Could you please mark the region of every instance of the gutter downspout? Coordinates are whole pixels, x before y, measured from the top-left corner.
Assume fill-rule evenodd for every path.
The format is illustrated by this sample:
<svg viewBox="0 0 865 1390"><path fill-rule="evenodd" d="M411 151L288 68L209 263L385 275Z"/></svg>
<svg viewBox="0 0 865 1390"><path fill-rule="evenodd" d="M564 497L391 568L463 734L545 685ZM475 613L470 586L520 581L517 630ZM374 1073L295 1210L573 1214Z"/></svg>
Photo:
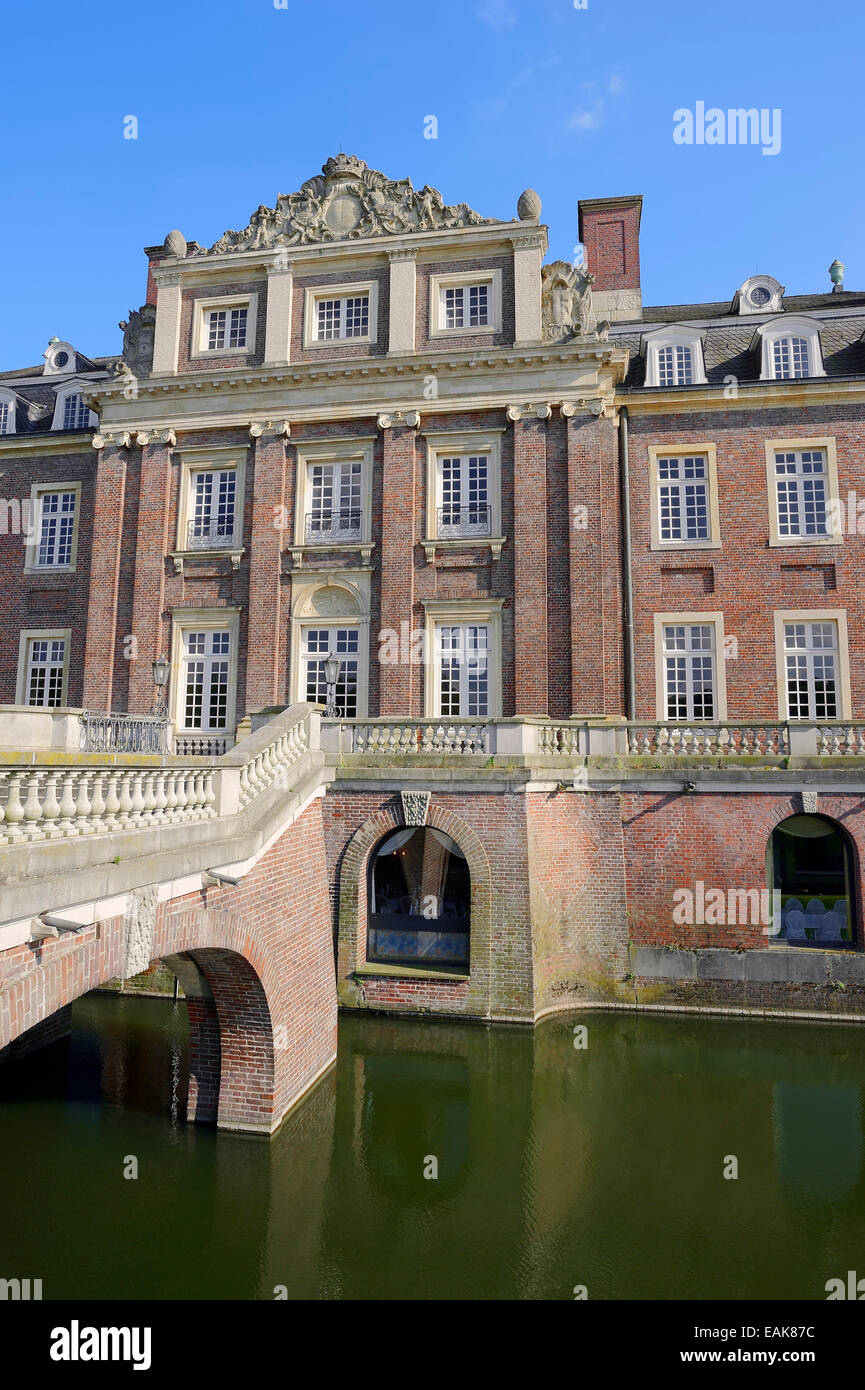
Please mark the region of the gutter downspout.
<svg viewBox="0 0 865 1390"><path fill-rule="evenodd" d="M633 590L629 463L629 418L627 406L620 406L619 413L620 493L622 502L623 615L624 623L624 651L626 686L626 716L629 721L636 719L636 680L634 650Z"/></svg>

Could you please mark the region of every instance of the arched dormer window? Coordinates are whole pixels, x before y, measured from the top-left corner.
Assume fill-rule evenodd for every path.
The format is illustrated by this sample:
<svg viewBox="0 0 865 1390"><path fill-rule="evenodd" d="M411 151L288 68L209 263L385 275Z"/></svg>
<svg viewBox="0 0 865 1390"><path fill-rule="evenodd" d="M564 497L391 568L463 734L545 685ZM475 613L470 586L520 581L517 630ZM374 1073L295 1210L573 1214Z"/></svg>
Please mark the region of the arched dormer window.
<svg viewBox="0 0 865 1390"><path fill-rule="evenodd" d="M756 330L755 338L761 345L761 380L786 380L825 376L822 355L819 323L809 318L784 315L763 325Z"/></svg>
<svg viewBox="0 0 865 1390"><path fill-rule="evenodd" d="M15 393L7 389L0 389L0 435L12 434L16 433L17 425L16 419L17 399Z"/></svg>
<svg viewBox="0 0 865 1390"><path fill-rule="evenodd" d="M98 416L85 405L82 393L90 383L81 380L70 382L57 390L54 414L52 422L52 430L75 430L79 431L95 428L98 424Z"/></svg>
<svg viewBox="0 0 865 1390"><path fill-rule="evenodd" d="M646 358L645 386L652 387L701 385L706 383L703 349L704 332L681 325L671 325L644 335L644 346Z"/></svg>
<svg viewBox="0 0 865 1390"><path fill-rule="evenodd" d="M77 353L70 343L52 337L46 351L43 355L45 362L44 375L68 375L78 370Z"/></svg>

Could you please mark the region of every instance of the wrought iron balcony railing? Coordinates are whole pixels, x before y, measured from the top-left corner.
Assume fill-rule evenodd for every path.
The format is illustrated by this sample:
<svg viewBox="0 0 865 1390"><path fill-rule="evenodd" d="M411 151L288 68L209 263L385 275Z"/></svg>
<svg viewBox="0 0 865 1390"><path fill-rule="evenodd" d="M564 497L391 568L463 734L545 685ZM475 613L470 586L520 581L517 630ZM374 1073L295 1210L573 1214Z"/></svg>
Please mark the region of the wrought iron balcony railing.
<svg viewBox="0 0 865 1390"><path fill-rule="evenodd" d="M187 549L191 551L196 550L213 550L234 548L238 544L235 533L236 528L235 519L231 518L226 520L193 520L188 523L187 532Z"/></svg>
<svg viewBox="0 0 865 1390"><path fill-rule="evenodd" d="M81 735L81 751L88 753L121 753L166 754L170 752L169 741L170 722L167 716L83 711L80 717Z"/></svg>
<svg viewBox="0 0 865 1390"><path fill-rule="evenodd" d="M487 503L471 503L463 505L447 504L437 509L437 533L441 539L491 535L491 506Z"/></svg>
<svg viewBox="0 0 865 1390"><path fill-rule="evenodd" d="M360 509L344 509L336 511L307 513L305 519L305 537L307 543L349 541L360 541L362 532L362 514Z"/></svg>

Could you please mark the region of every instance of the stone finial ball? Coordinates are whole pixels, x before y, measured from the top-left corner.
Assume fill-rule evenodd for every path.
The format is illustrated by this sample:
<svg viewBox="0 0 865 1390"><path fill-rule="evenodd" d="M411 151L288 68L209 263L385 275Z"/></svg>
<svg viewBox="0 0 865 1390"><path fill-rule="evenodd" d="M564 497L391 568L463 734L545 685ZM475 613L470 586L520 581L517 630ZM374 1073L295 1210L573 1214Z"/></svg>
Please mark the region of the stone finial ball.
<svg viewBox="0 0 865 1390"><path fill-rule="evenodd" d="M522 220L530 220L539 218L541 210L541 200L538 194L532 189L526 189L520 196L517 206L518 217Z"/></svg>
<svg viewBox="0 0 865 1390"><path fill-rule="evenodd" d="M186 256L187 250L187 242L183 234L176 229L169 232L165 239L164 245L166 249L171 255L181 258Z"/></svg>

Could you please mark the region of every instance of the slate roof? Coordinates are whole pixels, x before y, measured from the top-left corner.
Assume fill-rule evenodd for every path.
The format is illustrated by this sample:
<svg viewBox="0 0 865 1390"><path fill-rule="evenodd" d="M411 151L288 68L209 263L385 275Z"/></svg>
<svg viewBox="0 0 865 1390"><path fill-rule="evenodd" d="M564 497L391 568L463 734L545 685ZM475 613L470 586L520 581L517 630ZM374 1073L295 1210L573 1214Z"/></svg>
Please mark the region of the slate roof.
<svg viewBox="0 0 865 1390"><path fill-rule="evenodd" d="M0 373L0 386L14 391L17 398L16 423L16 437L51 433L56 399L56 388L78 378L93 381L109 378L111 365L117 360L116 356L91 359L76 351L78 370L71 372L45 374L45 363L34 366ZM69 433L81 433L77 429Z"/></svg>
<svg viewBox="0 0 865 1390"><path fill-rule="evenodd" d="M764 323L774 321L783 315L732 315L730 302L687 305L645 306L641 321L610 325L610 341L632 349L628 373L622 388L627 391L644 389L646 358L640 353L643 335L662 326L684 323L705 328L704 351L707 384L723 385L725 377L735 376L739 382L759 382L761 367L759 351L752 347L756 329ZM838 293L786 296L782 300L784 314L806 315L820 322L823 363L827 377L865 376L865 293L845 291ZM689 388L662 388L673 390Z"/></svg>

